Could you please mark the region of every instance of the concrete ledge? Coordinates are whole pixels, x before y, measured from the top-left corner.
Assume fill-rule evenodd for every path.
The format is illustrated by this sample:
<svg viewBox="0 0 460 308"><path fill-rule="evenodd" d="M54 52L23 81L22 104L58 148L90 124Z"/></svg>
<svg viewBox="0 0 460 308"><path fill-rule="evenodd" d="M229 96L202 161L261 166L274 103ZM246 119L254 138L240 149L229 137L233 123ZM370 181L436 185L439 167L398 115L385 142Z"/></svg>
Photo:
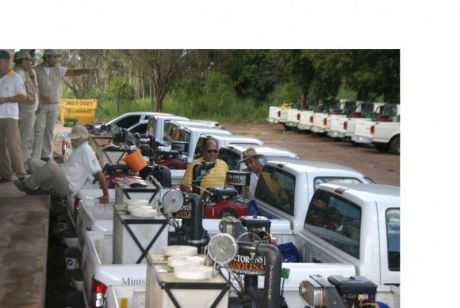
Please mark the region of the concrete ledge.
<svg viewBox="0 0 460 308"><path fill-rule="evenodd" d="M0 237L0 293L0 307L44 307L46 290L46 272L48 241L49 209L50 200L48 196L28 196L18 191L12 183L0 185Z"/></svg>

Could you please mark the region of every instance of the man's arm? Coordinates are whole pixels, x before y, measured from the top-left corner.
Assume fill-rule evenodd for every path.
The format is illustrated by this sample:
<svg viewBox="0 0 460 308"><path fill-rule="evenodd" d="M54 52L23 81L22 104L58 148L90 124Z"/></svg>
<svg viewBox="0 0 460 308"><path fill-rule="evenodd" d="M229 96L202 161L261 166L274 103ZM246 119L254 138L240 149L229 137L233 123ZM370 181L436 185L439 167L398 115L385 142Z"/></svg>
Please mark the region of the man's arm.
<svg viewBox="0 0 460 308"><path fill-rule="evenodd" d="M14 96L8 97L0 97L0 104L11 102L9 103L18 103L25 102L27 98L27 95L24 93L20 93Z"/></svg>
<svg viewBox="0 0 460 308"><path fill-rule="evenodd" d="M93 76L95 75L95 70L93 69L68 69L65 74L66 77L80 76L81 75L89 74Z"/></svg>
<svg viewBox="0 0 460 308"><path fill-rule="evenodd" d="M102 171L98 173L97 177L100 184L100 186L103 192L103 196L102 196L98 198L101 204L102 203L108 203L109 201L109 195L106 182L105 177Z"/></svg>

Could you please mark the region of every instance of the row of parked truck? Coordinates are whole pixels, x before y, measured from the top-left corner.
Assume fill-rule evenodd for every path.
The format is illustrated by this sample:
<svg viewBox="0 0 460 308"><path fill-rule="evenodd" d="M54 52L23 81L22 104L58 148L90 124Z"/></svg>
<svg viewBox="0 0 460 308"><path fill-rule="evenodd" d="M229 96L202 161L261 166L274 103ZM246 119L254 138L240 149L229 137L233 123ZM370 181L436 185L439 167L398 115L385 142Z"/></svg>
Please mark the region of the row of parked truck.
<svg viewBox="0 0 460 308"><path fill-rule="evenodd" d="M306 110L294 108L290 104L285 104L281 106L271 106L269 109L269 115L267 120L271 123L279 123L283 124L285 128L290 128L320 134L326 134L329 138L348 140L355 144L363 144L368 145L373 144L375 148L381 151L387 151L394 154L400 154L400 105L398 104L346 100L334 101L325 102Z"/></svg>
<svg viewBox="0 0 460 308"><path fill-rule="evenodd" d="M219 127L218 122L205 122L214 127L203 127L186 119L176 119L174 115L148 113L123 115L147 118L146 134L121 132L120 144L96 145L98 155L102 162L120 170L110 190L110 204L99 204L96 199L100 191L90 179L77 198L68 198L65 207L71 232L66 232L67 279L76 290L68 295L69 306L76 307L293 307L356 307L360 306L399 307L400 261L399 228L399 187L376 184L358 171L337 164L304 160L295 153L267 146L257 139L233 135ZM211 189L202 195L184 193L177 189L183 175L183 167L199 154L198 147L207 138L213 138L219 145L218 157L228 163L227 186ZM242 160L244 151L251 146L262 156L264 166L258 182L254 200L244 200L240 193L249 186L247 168ZM152 172L135 172L116 165L123 165L122 157L136 149L142 152ZM109 129L114 122L106 124L105 132L95 139L120 135L120 129ZM159 166L164 169L162 173L153 172ZM199 185L200 177L198 172L194 180ZM170 179L164 176L169 169ZM204 171L213 166L202 166Z"/></svg>

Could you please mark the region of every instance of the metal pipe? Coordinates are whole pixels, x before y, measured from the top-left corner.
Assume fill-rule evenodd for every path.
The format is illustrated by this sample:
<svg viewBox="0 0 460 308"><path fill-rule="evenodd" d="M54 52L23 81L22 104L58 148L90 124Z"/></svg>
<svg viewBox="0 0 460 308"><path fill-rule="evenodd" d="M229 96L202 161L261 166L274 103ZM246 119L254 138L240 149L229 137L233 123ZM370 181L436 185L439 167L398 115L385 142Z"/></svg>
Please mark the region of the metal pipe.
<svg viewBox="0 0 460 308"><path fill-rule="evenodd" d="M281 274L281 270L282 260L280 251L277 247L269 244L258 243L238 242L239 253L249 254L254 253L257 255L261 255L265 257L265 266L264 289L264 294L262 303L257 302L257 307L277 308L280 307L280 296Z"/></svg>
<svg viewBox="0 0 460 308"><path fill-rule="evenodd" d="M196 194L190 194L188 195L191 205L192 205L191 218L191 226L192 230L190 239L192 244L195 243L199 243L200 240L202 240L203 233L202 216L202 205L200 196Z"/></svg>

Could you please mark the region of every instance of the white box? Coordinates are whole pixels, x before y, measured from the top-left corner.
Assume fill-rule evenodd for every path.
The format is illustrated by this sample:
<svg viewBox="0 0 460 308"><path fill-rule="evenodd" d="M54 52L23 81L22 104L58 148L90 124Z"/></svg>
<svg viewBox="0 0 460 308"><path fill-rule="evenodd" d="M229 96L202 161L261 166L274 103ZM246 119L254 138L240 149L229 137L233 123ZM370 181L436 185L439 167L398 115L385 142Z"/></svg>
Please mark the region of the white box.
<svg viewBox="0 0 460 308"><path fill-rule="evenodd" d="M206 308L211 307L214 302L222 291L227 287L227 281L219 274L215 275L209 279L196 281L177 279L167 265L163 265L150 263L150 258L147 267L146 306L146 308L175 308L176 306L166 292L166 288L168 288L181 308ZM228 304L229 290L227 290L215 307L220 308L227 308Z"/></svg>
<svg viewBox="0 0 460 308"><path fill-rule="evenodd" d="M168 220L160 213L156 216L152 218L139 218L131 216L124 211L116 210L115 209L113 223L113 264L136 264L143 253L136 243L134 237L139 242L144 251L154 238L156 235L157 237L147 253L162 253L164 248L168 245ZM139 263L146 263L145 257ZM128 227L132 231L133 235L128 231Z"/></svg>

